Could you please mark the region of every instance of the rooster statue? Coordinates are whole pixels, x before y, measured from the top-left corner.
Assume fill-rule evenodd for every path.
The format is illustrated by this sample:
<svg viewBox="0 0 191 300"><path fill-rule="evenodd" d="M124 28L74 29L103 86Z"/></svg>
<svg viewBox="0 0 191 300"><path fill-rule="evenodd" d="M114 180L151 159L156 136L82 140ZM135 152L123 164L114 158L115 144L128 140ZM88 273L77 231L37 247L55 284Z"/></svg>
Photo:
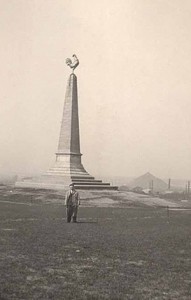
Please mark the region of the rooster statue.
<svg viewBox="0 0 191 300"><path fill-rule="evenodd" d="M79 65L79 61L76 55L74 54L72 55L73 59L73 63L72 60L69 58L66 59L66 63L73 71L74 73L75 68Z"/></svg>

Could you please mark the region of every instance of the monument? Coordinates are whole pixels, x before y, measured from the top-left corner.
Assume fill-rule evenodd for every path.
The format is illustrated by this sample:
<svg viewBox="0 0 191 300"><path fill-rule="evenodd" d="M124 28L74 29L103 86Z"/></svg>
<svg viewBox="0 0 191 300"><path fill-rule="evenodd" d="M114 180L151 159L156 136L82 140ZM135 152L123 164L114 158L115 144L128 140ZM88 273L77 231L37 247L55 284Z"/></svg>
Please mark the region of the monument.
<svg viewBox="0 0 191 300"><path fill-rule="evenodd" d="M80 142L79 124L78 107L77 77L74 73L75 68L79 65L79 61L75 53L73 56L73 62L70 58L66 59L66 63L72 70L67 83L64 107L60 132L58 147L56 154L56 159L54 165L44 174L35 178L24 178L16 183L16 187L22 187L54 189L66 189L70 183L74 183L77 190L78 189L117 189L117 187L109 185L111 183L104 183L100 180L97 180L86 171L83 166L81 161Z"/></svg>

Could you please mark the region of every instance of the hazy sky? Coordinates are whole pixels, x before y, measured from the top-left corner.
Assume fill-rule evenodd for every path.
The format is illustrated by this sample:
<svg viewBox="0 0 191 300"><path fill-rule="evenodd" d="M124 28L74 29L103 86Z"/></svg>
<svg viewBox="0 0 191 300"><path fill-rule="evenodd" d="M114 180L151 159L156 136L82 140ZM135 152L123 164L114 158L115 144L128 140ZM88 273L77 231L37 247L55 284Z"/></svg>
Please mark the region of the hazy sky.
<svg viewBox="0 0 191 300"><path fill-rule="evenodd" d="M27 174L44 172L54 163L58 142L66 85L70 70L65 63L65 59L75 53L80 58L80 65L76 71L78 79L82 162L87 171L92 175L107 176L138 176L148 171L161 178L184 178L191 179L191 0L185 0L55 0L0 0L0 82L0 137L1 141L0 162L0 174L9 173Z"/></svg>

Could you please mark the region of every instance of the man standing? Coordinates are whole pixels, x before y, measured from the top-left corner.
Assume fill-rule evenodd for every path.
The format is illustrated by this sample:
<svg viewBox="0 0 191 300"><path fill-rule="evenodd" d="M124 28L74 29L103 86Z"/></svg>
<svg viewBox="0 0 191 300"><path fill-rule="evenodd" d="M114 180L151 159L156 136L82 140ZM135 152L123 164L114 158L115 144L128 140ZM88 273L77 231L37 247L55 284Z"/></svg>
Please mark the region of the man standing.
<svg viewBox="0 0 191 300"><path fill-rule="evenodd" d="M73 218L73 222L76 223L77 221L77 217L78 207L80 204L80 199L79 194L75 189L74 185L73 183L69 185L70 189L70 190L66 192L65 201L67 216L67 222L70 223L72 216Z"/></svg>

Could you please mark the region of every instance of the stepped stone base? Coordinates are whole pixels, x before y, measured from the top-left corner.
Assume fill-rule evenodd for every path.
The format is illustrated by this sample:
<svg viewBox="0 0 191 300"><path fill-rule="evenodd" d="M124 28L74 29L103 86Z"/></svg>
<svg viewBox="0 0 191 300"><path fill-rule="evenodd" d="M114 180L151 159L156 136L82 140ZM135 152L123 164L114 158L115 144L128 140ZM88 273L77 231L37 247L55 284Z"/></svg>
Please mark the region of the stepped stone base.
<svg viewBox="0 0 191 300"><path fill-rule="evenodd" d="M54 167L41 176L32 178L24 178L21 180L16 182L15 186L17 187L26 188L38 188L58 190L62 190L68 189L68 187L70 183L74 183L76 189L92 190L93 189L102 190L106 189L107 190L116 190L119 188L116 186L111 186L110 183L105 183L101 181L103 180L97 180L92 176L87 173L83 168L83 170L77 169L70 170L66 170L66 168L58 168Z"/></svg>
<svg viewBox="0 0 191 300"><path fill-rule="evenodd" d="M117 190L119 187L109 185L111 183L104 183L100 180L97 180L86 171L83 166L81 162L81 157L72 155L72 157L69 155L66 156L62 155L60 160L60 155L59 155L53 167L49 169L46 173L38 177L30 178L24 178L21 180L16 182L15 187L32 188L38 188L58 190L64 189L68 189L69 184L74 183L77 190L78 189L98 189Z"/></svg>
<svg viewBox="0 0 191 300"><path fill-rule="evenodd" d="M68 189L68 187L70 183L74 183L76 189L93 190L91 189L102 190L116 190L119 188L115 186L112 186L108 183L104 183L100 180L91 179L85 178L87 179L81 178L63 177L59 176L59 178L55 177L57 176L46 178L46 177L42 175L41 177L37 178L25 178L17 182L16 182L15 186L17 187L24 188L32 188L39 189L37 188L43 189L64 190Z"/></svg>

